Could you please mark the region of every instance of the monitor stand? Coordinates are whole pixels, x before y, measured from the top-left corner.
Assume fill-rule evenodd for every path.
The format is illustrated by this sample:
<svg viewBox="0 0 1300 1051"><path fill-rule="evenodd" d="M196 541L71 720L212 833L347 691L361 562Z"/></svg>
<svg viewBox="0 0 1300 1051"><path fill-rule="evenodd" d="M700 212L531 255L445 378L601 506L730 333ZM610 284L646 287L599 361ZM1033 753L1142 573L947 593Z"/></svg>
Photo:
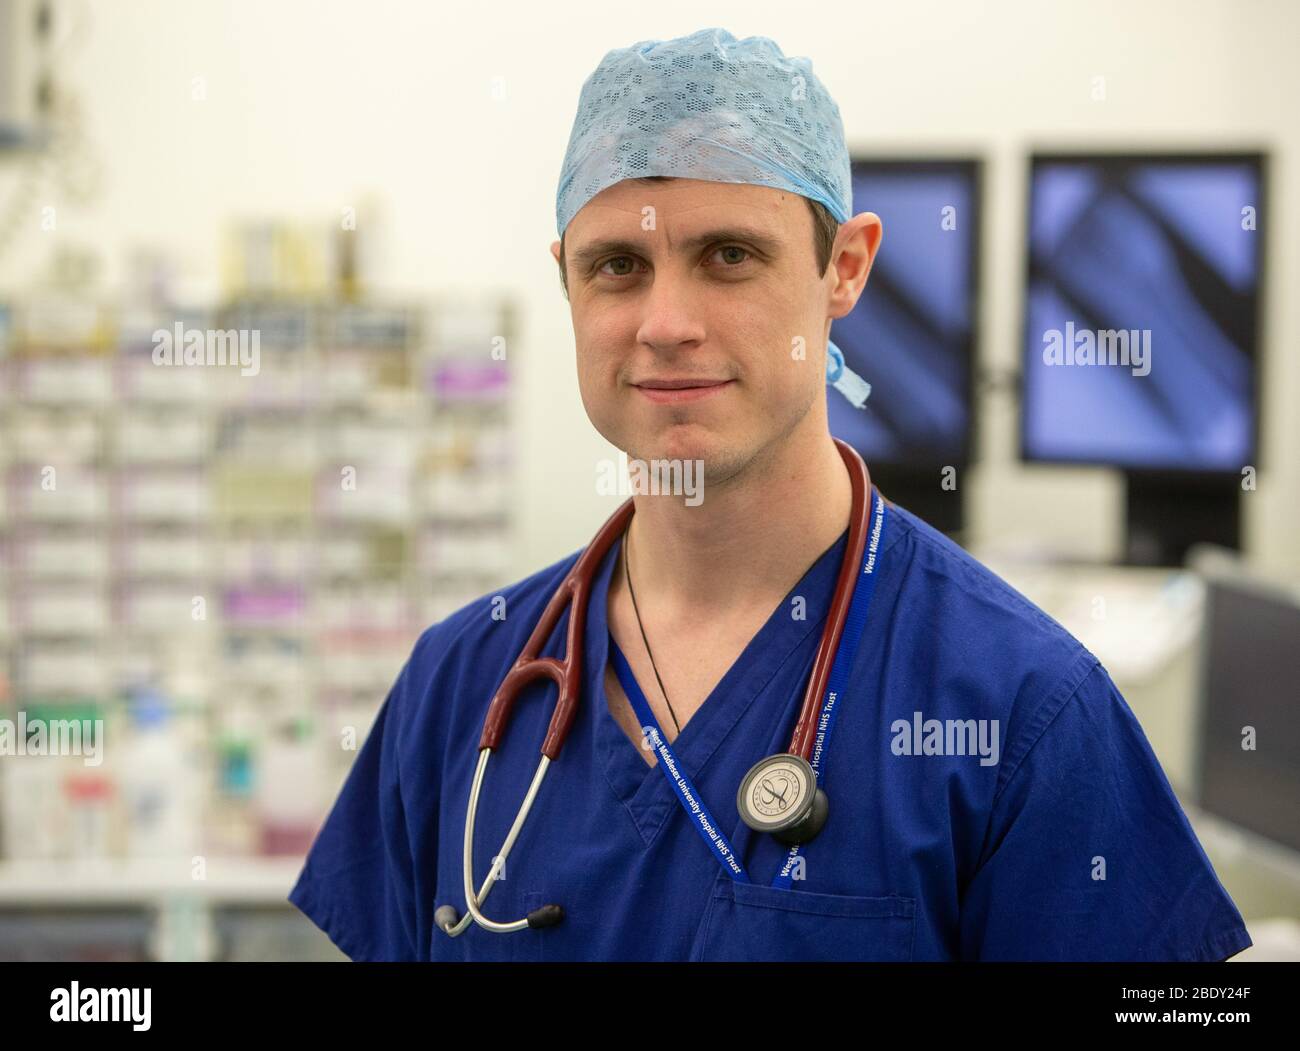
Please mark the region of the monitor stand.
<svg viewBox="0 0 1300 1051"><path fill-rule="evenodd" d="M1188 549L1195 543L1205 542L1240 551L1240 476L1233 474L1208 474L1129 470L1125 472L1126 490L1126 519L1124 564L1139 566L1183 566Z"/></svg>

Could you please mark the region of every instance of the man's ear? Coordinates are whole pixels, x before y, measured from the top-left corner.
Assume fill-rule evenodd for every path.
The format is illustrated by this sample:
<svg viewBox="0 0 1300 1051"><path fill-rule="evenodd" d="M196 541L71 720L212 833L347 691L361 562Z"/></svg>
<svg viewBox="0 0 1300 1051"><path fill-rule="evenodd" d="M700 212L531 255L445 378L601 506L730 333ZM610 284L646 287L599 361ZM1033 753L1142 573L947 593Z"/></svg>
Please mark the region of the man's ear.
<svg viewBox="0 0 1300 1051"><path fill-rule="evenodd" d="M555 260L558 268L561 286L563 290L566 301L569 299L566 276L560 259L562 242L558 240L552 243L551 248L551 253Z"/></svg>
<svg viewBox="0 0 1300 1051"><path fill-rule="evenodd" d="M829 316L834 319L844 317L853 310L864 288L883 237L883 225L878 215L865 211L853 217L839 229L830 267L835 272L835 284L831 294Z"/></svg>

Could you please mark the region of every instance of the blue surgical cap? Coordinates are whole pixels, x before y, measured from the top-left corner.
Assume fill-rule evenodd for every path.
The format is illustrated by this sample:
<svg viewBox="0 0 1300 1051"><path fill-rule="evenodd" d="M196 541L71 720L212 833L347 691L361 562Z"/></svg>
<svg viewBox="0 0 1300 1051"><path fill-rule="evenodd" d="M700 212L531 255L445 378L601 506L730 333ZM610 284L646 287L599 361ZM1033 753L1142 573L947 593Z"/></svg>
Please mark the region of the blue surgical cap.
<svg viewBox="0 0 1300 1051"><path fill-rule="evenodd" d="M724 29L712 28L667 41L642 41L607 53L584 84L563 162L556 198L557 230L561 237L575 214L603 189L629 178L661 176L774 187L820 202L840 224L853 214L850 163L838 107L814 73L808 58L785 56L773 40L756 36L738 40ZM826 379L860 408L871 387L848 369L838 348L829 342Z"/></svg>

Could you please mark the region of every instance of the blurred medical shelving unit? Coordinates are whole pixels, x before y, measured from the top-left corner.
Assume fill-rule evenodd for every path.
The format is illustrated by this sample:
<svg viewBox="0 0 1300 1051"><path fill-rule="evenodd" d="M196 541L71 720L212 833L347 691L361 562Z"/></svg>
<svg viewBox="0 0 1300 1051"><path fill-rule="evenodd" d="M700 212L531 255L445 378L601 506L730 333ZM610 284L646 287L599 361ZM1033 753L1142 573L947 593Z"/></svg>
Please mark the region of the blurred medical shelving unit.
<svg viewBox="0 0 1300 1051"><path fill-rule="evenodd" d="M83 289L33 294L0 306L0 718L48 726L43 720L103 721L101 763L82 755L0 755L0 959L234 959L337 958L338 953L285 899L312 839L421 630L508 579L512 460L510 348L517 325L508 299L386 300L341 284L328 290L278 279L250 282L213 305L187 306L153 294L94 299ZM185 340L231 337L229 364L159 364L162 330ZM283 230L259 228L242 232L245 274L257 270L252 240L263 238L283 255Z"/></svg>

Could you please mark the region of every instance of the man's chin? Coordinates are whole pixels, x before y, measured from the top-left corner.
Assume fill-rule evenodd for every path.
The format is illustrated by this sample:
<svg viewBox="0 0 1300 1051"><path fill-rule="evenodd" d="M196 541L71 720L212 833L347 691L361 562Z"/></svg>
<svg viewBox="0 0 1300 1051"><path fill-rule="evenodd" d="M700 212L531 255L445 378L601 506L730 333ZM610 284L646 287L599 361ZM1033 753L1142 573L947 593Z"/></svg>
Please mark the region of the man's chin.
<svg viewBox="0 0 1300 1051"><path fill-rule="evenodd" d="M671 461L701 465L706 482L722 482L734 474L739 461L744 459L742 452L746 444L738 437L714 432L705 432L697 428L674 428L671 432L651 435L635 440L627 455L631 458L647 461Z"/></svg>
<svg viewBox="0 0 1300 1051"><path fill-rule="evenodd" d="M655 459L705 461L706 465L721 454L728 444L724 437L695 426L687 427L675 427L656 433L638 436L629 455L646 460Z"/></svg>

